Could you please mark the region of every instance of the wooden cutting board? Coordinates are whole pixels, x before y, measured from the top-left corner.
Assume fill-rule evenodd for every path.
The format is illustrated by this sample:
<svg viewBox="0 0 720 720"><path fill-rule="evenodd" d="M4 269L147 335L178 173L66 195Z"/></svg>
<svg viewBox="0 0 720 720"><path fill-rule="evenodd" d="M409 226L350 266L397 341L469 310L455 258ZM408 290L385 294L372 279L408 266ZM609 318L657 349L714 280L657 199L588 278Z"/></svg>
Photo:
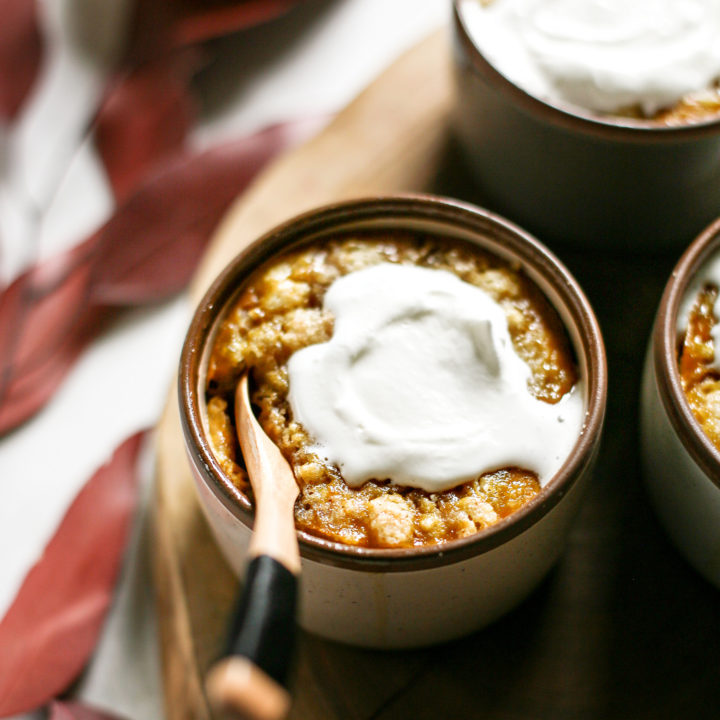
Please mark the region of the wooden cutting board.
<svg viewBox="0 0 720 720"><path fill-rule="evenodd" d="M695 575L669 545L647 505L638 472L636 406L644 348L660 293L677 256L652 258L587 250L579 245L555 249L584 286L599 316L608 348L611 379L607 431L596 474L562 560L542 587L521 607L488 629L453 643L413 652L374 652L337 645L303 633L293 680L294 700L292 719L484 718L490 720L626 718L671 719L687 716L716 720L720 711L720 594ZM431 191L482 203L482 196L467 178L449 128L452 93L449 40L441 31L403 56L312 141L280 158L244 193L218 229L191 287L195 302L222 267L249 242L279 222L313 207L346 198L400 191ZM237 583L215 546L199 508L184 453L174 390L158 427L153 553L167 720L204 720L211 718L202 687L203 674L221 646Z"/></svg>

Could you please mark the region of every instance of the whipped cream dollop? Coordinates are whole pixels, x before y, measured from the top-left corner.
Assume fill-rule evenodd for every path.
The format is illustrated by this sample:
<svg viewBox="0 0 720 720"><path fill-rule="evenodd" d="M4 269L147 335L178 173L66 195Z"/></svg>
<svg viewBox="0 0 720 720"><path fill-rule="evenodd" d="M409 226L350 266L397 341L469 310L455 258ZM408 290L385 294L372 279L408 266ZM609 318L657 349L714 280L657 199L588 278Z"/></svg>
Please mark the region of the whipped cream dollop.
<svg viewBox="0 0 720 720"><path fill-rule="evenodd" d="M682 337L686 332L691 311L701 291L707 286L712 286L720 288L720 251L712 254L688 285L679 308L676 323L678 335ZM717 308L714 313L716 321L711 330L711 335L715 352L713 361L707 366L720 373L720 324L717 317Z"/></svg>
<svg viewBox="0 0 720 720"><path fill-rule="evenodd" d="M348 485L356 487L373 478L438 493L490 471L514 465L537 473L543 484L559 469L581 432L585 403L577 386L555 405L536 399L527 388L531 370L513 348L504 311L487 293L446 271L384 263L340 277L329 287L323 306L335 316L334 332L329 342L308 346L292 355L289 362L289 400L294 417L317 439L316 452L339 467Z"/></svg>
<svg viewBox="0 0 720 720"><path fill-rule="evenodd" d="M464 0L462 12L469 31L484 56L506 77L531 94L555 104L570 104L592 111L611 113L638 105L648 117L672 105L690 93L710 87L720 76L720 2L716 0L494 0L486 6L478 0Z"/></svg>

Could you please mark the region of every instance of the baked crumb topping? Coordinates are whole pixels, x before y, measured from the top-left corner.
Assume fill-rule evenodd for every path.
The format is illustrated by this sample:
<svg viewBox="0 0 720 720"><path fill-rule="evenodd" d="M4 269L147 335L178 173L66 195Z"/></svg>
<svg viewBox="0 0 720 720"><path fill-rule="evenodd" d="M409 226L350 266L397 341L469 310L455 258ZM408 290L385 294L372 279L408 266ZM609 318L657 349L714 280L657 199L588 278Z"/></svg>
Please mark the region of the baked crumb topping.
<svg viewBox="0 0 720 720"><path fill-rule="evenodd" d="M290 462L301 490L294 510L297 528L343 543L373 547L406 547L438 543L473 534L519 509L541 489L535 472L519 468L503 468L439 494L393 486L384 479L370 480L355 490L347 486L338 469L313 452L313 438L293 419L288 400L287 362L292 353L308 345L328 341L333 332L333 318L322 306L324 294L337 277L383 262L404 263L449 271L490 294L504 309L515 349L531 368L530 393L553 404L573 388L578 376L563 325L542 294L519 270L474 247L436 237L396 233L391 236L376 233L342 238L296 250L257 270L219 326L209 362L206 389L210 443L223 471L240 490L252 496L235 435L232 408L233 391L240 375L249 370L254 383L253 398L261 425Z"/></svg>
<svg viewBox="0 0 720 720"><path fill-rule="evenodd" d="M681 383L692 412L713 444L720 450L720 374L714 365L715 355L714 342L711 333L716 323L714 309L718 296L718 289L713 286L706 286L699 294L691 309L685 334L681 341L679 351L679 367Z"/></svg>

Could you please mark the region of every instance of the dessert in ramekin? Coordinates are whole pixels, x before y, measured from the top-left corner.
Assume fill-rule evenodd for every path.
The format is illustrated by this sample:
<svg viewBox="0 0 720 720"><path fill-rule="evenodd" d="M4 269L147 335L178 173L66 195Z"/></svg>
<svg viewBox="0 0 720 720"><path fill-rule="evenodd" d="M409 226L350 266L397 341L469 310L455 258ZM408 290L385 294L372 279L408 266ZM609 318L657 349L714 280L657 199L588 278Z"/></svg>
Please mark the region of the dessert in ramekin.
<svg viewBox="0 0 720 720"><path fill-rule="evenodd" d="M544 297L521 271L472 245L436 235L393 230L342 233L275 257L256 271L222 321L215 336L207 371L208 424L213 452L232 481L242 492L249 492L233 421L233 397L241 373L251 373L261 425L290 461L301 492L294 511L297 528L339 542L368 547L408 547L445 542L470 535L501 520L536 495L562 461L581 429L584 411L574 359L561 322Z"/></svg>
<svg viewBox="0 0 720 720"><path fill-rule="evenodd" d="M605 359L600 333L587 300L562 265L538 242L502 218L458 202L420 195L353 201L303 215L267 234L235 259L208 292L195 314L182 355L180 385L181 414L189 453L204 510L227 558L239 570L252 526L252 505L234 449L226 394L247 364L255 368L260 419L292 462L302 490L296 513L302 560L301 625L331 639L378 647L407 647L446 640L482 626L513 606L539 582L558 556L595 455L604 413L606 385ZM414 425L412 397L404 414L384 401L401 378L402 370L384 371L397 358L387 348L419 319L436 321L436 311L412 294L437 280L433 302L442 305L459 283L462 292L478 290L456 274L478 275L476 262L483 263L485 287L512 294L510 281L528 284L522 302L535 293L542 312L532 317L552 329L548 347L562 356L555 365L537 357L538 372L529 380L538 392L572 396L575 404L537 402L553 410L535 419L548 427L533 426L547 451L546 471L522 476L517 497L494 508L481 481L473 477L439 503L446 488L432 485L438 479L416 433L429 445L444 432L450 449L441 462L454 463L464 451L438 419ZM412 425L412 453L403 445L401 467L431 483L426 490L388 483L380 464L386 449L396 450L407 438L393 428ZM358 415L370 419L360 431L370 438L359 454L329 458L334 445L323 440L324 427L334 433L346 414L354 428ZM442 335L457 317L442 310L435 331L445 338L443 353L457 362L469 346ZM351 384L333 384L333 363L349 361L363 359ZM458 323L483 348L492 329L463 314ZM531 458L534 437L522 437L523 421L517 420L513 443ZM311 372L291 360L310 350L332 354L332 359L309 357ZM382 292L398 283L401 309L389 305ZM551 447L565 420L571 430L569 442ZM355 490L344 486L343 473L354 478L358 466L365 467ZM383 317L355 346L364 319ZM290 387L302 397L288 400L286 361L290 355ZM361 311L344 324L341 304ZM497 467L508 476L518 469L496 459ZM324 295L333 296L333 317L327 318ZM463 313L479 300L461 294ZM346 347L337 354L331 341L341 334ZM426 273L418 283L404 277L405 271ZM318 405L331 421L312 419ZM355 391L350 403L332 400ZM459 477L474 471L460 463ZM496 360L483 360L495 372ZM314 428L310 444L305 425ZM314 506L312 493L324 495ZM509 488L506 476L497 487ZM300 426L291 415L302 413ZM459 394L451 402L465 402Z"/></svg>
<svg viewBox="0 0 720 720"><path fill-rule="evenodd" d="M455 62L457 89L454 124L484 202L510 216L548 241L636 249L668 248L687 244L700 224L711 222L720 201L720 47L717 42L720 13L717 4L704 0L687 3L669 0L659 9L650 3L529 0L454 0Z"/></svg>
<svg viewBox="0 0 720 720"><path fill-rule="evenodd" d="M653 504L670 537L691 563L710 581L720 586L720 424L718 349L717 292L720 285L720 221L716 221L694 240L676 266L666 286L659 308L649 346L644 375L641 406L642 450L644 477Z"/></svg>

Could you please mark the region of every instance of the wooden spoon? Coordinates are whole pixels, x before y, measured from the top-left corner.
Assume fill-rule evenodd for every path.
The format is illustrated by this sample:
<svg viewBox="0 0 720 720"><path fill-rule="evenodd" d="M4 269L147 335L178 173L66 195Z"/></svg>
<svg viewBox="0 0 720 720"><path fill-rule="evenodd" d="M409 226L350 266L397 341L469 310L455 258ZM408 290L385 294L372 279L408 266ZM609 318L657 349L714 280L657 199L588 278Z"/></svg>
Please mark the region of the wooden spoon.
<svg viewBox="0 0 720 720"><path fill-rule="evenodd" d="M235 613L226 656L212 667L206 679L206 688L211 706L218 716L259 720L276 720L285 716L290 708L290 697L286 685L295 632L295 609L300 560L292 507L299 491L292 470L278 448L265 433L255 418L249 401L247 373L238 382L235 399L235 417L238 437L255 498L255 520L248 552L248 566L243 590Z"/></svg>

